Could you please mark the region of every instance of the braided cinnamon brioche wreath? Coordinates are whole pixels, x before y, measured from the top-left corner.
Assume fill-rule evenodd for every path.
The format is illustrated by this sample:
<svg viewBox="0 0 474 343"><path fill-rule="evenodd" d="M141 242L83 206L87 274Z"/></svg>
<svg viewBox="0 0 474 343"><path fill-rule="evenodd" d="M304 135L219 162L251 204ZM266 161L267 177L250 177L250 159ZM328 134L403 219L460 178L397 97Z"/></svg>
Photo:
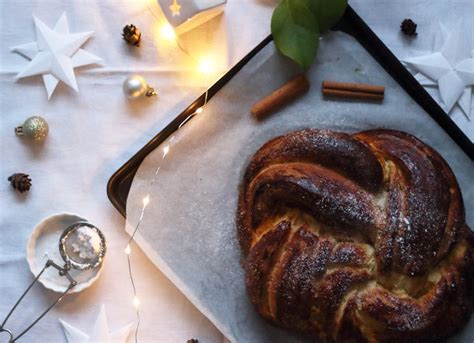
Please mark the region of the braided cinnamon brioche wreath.
<svg viewBox="0 0 474 343"><path fill-rule="evenodd" d="M279 326L300 331L326 342L442 342L465 325L472 312L474 291L473 258L474 235L466 225L462 197L453 172L439 154L416 138L406 133L388 130L371 130L352 135L336 132L307 129L275 138L266 143L253 157L244 175L237 216L238 235L244 255L247 291L252 302L263 317Z"/></svg>

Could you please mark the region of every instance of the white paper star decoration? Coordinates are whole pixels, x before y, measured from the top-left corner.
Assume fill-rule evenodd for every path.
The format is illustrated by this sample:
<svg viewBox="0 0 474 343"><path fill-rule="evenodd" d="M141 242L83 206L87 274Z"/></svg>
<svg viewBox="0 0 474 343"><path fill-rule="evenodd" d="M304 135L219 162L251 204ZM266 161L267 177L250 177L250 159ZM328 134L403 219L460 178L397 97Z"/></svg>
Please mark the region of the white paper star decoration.
<svg viewBox="0 0 474 343"><path fill-rule="evenodd" d="M43 79L48 95L49 100L60 80L75 90L79 91L74 73L74 68L100 62L100 58L79 48L93 35L93 31L71 34L69 30L67 18L64 12L53 29L49 28L44 22L34 16L33 17L36 29L37 41L12 47L11 51L16 52L31 60L24 70L15 76L17 79L36 75L42 75Z"/></svg>
<svg viewBox="0 0 474 343"><path fill-rule="evenodd" d="M104 305L102 305L100 311L93 328L88 334L74 327L63 320L59 319L63 327L68 343L118 343L124 343L126 342L134 324L131 323L114 332L110 333L109 331L107 319Z"/></svg>
<svg viewBox="0 0 474 343"><path fill-rule="evenodd" d="M440 105L448 114L457 103L468 119L470 119L471 111L472 86L474 85L474 56L467 31L462 29L462 25L459 23L457 29L449 32L446 27L440 24L440 29L435 38L434 51L432 54L416 57L404 59L403 61L412 68L419 72L415 77L423 86L434 86L438 85L441 101Z"/></svg>

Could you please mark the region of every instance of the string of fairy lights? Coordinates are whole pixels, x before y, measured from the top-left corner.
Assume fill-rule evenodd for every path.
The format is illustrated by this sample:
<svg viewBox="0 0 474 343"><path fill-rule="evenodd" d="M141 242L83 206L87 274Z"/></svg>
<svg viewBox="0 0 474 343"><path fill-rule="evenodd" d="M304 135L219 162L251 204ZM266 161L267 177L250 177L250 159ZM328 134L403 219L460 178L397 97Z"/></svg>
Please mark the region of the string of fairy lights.
<svg viewBox="0 0 474 343"><path fill-rule="evenodd" d="M129 238L124 251L127 257L128 271L129 277L133 292L133 298L132 303L135 308L137 321L135 332L135 342L137 343L140 324L140 313L139 309L140 301L137 290L137 286L134 278L131 257L132 250L130 245L133 241L142 223L148 206L151 200L151 191L156 181L162 166L173 144L175 144L175 140L181 127L193 117L198 114L202 113L203 109L206 105L208 100L208 91L205 91L204 102L202 106L198 108L181 122L174 134L169 138L167 143L163 146L162 153L162 157L159 162L147 187L145 195L142 199L142 205L138 219ZM199 71L205 73L210 71L209 68L198 61L183 48L179 42L171 26L167 22L162 26L161 35L168 40L174 39L177 45L181 51L196 62ZM155 19L160 20L150 7L147 1L148 9Z"/></svg>
<svg viewBox="0 0 474 343"><path fill-rule="evenodd" d="M133 270L131 260L131 244L143 220L147 208L151 200L150 194L164 162L181 127L194 116L203 112L203 107L207 104L208 96L208 91L206 91L205 96L204 104L196 109L196 110L183 120L176 131L169 139L168 143L163 148L163 153L159 163L153 174L152 178L147 187L146 195L142 198L142 206L138 220L129 238L124 251L127 257L127 260L129 276L133 291L133 298L132 302L136 312L137 321L135 333L135 342L138 342L138 334L140 323L140 314L139 309L140 301L137 294L137 288L133 274Z"/></svg>

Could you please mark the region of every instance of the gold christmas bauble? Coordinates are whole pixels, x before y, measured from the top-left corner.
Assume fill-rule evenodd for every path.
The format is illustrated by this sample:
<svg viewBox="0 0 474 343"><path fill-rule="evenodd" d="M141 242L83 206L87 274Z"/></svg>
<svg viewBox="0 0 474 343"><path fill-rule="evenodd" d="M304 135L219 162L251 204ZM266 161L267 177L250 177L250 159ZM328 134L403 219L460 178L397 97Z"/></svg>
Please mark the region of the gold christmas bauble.
<svg viewBox="0 0 474 343"><path fill-rule="evenodd" d="M45 139L48 134L49 130L49 126L46 120L39 116L34 116L25 120L23 124L15 129L16 134L19 136L24 136L33 140L38 141Z"/></svg>

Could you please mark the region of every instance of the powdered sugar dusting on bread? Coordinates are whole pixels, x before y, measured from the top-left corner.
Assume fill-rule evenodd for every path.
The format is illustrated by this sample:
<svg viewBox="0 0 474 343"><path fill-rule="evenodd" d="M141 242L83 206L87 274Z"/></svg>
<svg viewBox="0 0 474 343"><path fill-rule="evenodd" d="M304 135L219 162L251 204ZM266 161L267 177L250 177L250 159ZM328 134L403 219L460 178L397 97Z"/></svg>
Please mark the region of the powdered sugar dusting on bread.
<svg viewBox="0 0 474 343"><path fill-rule="evenodd" d="M460 326L461 321L442 327L436 324L450 319L445 316L465 316L473 306L472 294L474 285L470 270L474 265L472 253L474 240L466 229L457 184L449 168L439 155L414 137L404 133L387 130L366 131L353 136L323 130L302 130L270 140L256 153L246 172L239 205L239 232L243 249L250 252L246 262L248 272L259 266L253 262L254 249L283 222L288 223L291 233L279 248L282 252L266 273L272 274L263 286L268 290L267 296L252 300L262 314L277 325L312 333L328 341L342 339L349 333L380 339L417 339L435 341L449 336ZM271 314L266 309L265 304L271 304ZM377 320L378 330L370 329ZM248 288L254 277L248 275Z"/></svg>

